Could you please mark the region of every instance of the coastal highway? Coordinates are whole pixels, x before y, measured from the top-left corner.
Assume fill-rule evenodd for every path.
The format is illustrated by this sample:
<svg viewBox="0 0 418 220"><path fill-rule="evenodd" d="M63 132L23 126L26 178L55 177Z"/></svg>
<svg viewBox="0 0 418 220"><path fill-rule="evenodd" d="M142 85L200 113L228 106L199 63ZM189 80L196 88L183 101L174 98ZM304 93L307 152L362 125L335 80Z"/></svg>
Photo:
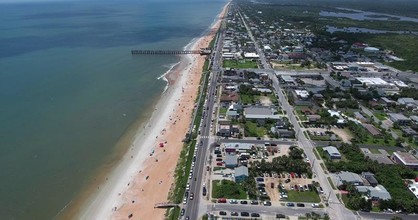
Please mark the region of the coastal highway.
<svg viewBox="0 0 418 220"><path fill-rule="evenodd" d="M192 200L188 199L188 203L184 206L185 212L184 218L189 217L189 219L199 219L199 206L201 202L202 191L203 187L203 178L204 174L207 160L207 156L209 149L211 139L207 138L201 138L199 137L197 142L198 146L196 157L197 157L193 171L193 177L191 181L190 185L189 196L193 191L194 195L194 199ZM220 57L220 52L222 48L222 44L224 35L222 24L217 39L215 43L216 48L213 53L212 70L210 74L210 78L209 85L207 93L207 102L204 107L204 113L202 120L202 125L200 132L200 136L211 136L211 132L212 114L214 110L214 106L216 102L216 91L217 81L220 74L221 69L219 63L221 62Z"/></svg>
<svg viewBox="0 0 418 220"><path fill-rule="evenodd" d="M327 208L328 213L332 219L345 219L349 220L353 219L357 219L357 216L351 211L345 208L344 204L341 203L337 197L335 192L331 187L326 175L321 167L319 163L315 163L316 158L313 152L314 147L312 143L307 139L303 133L302 129L297 120L293 112L293 107L289 103L283 93L280 87L279 82L277 78L274 74L270 73L269 76L273 83L273 87L277 94L282 107L284 111L286 111L288 117L290 121L293 125L295 130L299 145L304 151L309 160L313 163L312 169L314 173L317 177L319 182L324 190L329 199L328 201L329 205ZM253 42L258 53L262 64L265 69L271 69L266 60L263 52L260 48L257 41L254 38L249 27L248 27L246 22L240 11L239 14L247 30L250 37Z"/></svg>

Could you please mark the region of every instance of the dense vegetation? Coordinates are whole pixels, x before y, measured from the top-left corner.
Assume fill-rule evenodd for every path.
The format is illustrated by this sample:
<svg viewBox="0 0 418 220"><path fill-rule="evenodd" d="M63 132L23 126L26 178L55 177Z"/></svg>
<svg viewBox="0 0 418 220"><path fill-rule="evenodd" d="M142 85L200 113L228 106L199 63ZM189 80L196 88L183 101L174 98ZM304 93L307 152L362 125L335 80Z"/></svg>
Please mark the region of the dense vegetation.
<svg viewBox="0 0 418 220"><path fill-rule="evenodd" d="M218 181L220 180L215 180L211 183L213 183L212 190L212 197L215 198L239 199L246 199L247 197L245 192L241 185L238 184L232 181L223 179L225 180Z"/></svg>
<svg viewBox="0 0 418 220"><path fill-rule="evenodd" d="M376 178L380 184L384 186L392 196L392 199L388 201L381 201L380 206L381 210L389 208L393 210L403 210L411 213L413 212L418 213L418 204L414 195L408 191L408 190L405 186L403 179L411 179L415 178L415 174L412 170L400 165L393 165L379 164L378 162L371 160L363 155L358 146L346 144L342 144L339 150L347 160L343 160L336 162L326 161L326 165L329 171L332 172L347 171L357 173L366 172L370 172L374 173ZM350 208L357 208L363 206L356 203L358 205L354 205Z"/></svg>

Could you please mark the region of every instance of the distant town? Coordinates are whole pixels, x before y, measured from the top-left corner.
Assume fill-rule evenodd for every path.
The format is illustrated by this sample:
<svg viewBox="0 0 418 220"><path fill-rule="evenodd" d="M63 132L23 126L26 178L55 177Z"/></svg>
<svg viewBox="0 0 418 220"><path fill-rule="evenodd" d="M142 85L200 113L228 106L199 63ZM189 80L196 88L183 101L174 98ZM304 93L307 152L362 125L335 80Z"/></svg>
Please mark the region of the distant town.
<svg viewBox="0 0 418 220"><path fill-rule="evenodd" d="M187 184L182 198L180 219L196 219L202 215L204 219L394 219L415 219L418 207L418 76L413 70L405 71L395 67L407 59L389 48L352 38L345 39L342 35L322 34L310 25L303 26L304 20L286 20L285 16L272 15L275 6L261 5L244 1L232 1L220 29L211 54L208 58L208 67L211 72L201 119L197 129L197 140ZM191 187L195 182L199 178L199 185ZM206 151L197 153L198 149Z"/></svg>

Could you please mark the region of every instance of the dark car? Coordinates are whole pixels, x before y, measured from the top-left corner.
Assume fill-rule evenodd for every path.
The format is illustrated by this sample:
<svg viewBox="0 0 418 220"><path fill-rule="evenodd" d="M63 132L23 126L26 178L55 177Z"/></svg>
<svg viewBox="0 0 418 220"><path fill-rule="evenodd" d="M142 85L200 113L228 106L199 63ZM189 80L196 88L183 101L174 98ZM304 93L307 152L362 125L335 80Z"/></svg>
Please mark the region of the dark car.
<svg viewBox="0 0 418 220"><path fill-rule="evenodd" d="M258 213L251 213L251 217L260 217L260 214Z"/></svg>
<svg viewBox="0 0 418 220"><path fill-rule="evenodd" d="M228 214L224 211L220 211L219 214L220 215L224 216Z"/></svg>
<svg viewBox="0 0 418 220"><path fill-rule="evenodd" d="M231 216L238 216L240 214L237 212L231 212Z"/></svg>
<svg viewBox="0 0 418 220"><path fill-rule="evenodd" d="M269 201L264 201L263 204L265 206L271 206L271 202Z"/></svg>
<svg viewBox="0 0 418 220"><path fill-rule="evenodd" d="M294 207L296 205L293 203L287 203L286 206L290 207Z"/></svg>
<svg viewBox="0 0 418 220"><path fill-rule="evenodd" d="M297 207L304 207L306 206L302 203L297 203L297 205L296 203Z"/></svg>
<svg viewBox="0 0 418 220"><path fill-rule="evenodd" d="M286 218L286 216L282 214L276 214L276 218Z"/></svg>
<svg viewBox="0 0 418 220"><path fill-rule="evenodd" d="M240 204L248 204L248 202L244 200L240 201Z"/></svg>
<svg viewBox="0 0 418 220"><path fill-rule="evenodd" d="M241 212L241 216L249 216L249 213L247 212Z"/></svg>
<svg viewBox="0 0 418 220"><path fill-rule="evenodd" d="M252 200L251 203L251 205L258 205L258 201L254 200Z"/></svg>
<svg viewBox="0 0 418 220"><path fill-rule="evenodd" d="M180 214L182 215L180 216L184 216L185 212L185 209L184 208L182 209Z"/></svg>
<svg viewBox="0 0 418 220"><path fill-rule="evenodd" d="M285 183L288 183L292 180L288 179L287 179L286 178Z"/></svg>

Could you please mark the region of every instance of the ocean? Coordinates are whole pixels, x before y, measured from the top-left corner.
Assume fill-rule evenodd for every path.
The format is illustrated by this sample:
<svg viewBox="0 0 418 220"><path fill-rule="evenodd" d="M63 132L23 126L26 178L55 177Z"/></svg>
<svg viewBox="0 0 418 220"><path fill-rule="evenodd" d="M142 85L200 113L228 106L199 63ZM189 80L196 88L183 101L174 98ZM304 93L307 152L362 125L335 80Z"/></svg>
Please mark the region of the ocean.
<svg viewBox="0 0 418 220"><path fill-rule="evenodd" d="M226 0L104 0L100 1L80 0L34 1L10 3L0 1L0 207L1 219L53 219L94 182L98 175L114 167L129 147L127 143L121 144L121 138L132 132L140 122L147 120L166 85L165 80L157 79L179 61L179 56L131 56L130 49L181 49L191 41L205 32L225 4Z"/></svg>

